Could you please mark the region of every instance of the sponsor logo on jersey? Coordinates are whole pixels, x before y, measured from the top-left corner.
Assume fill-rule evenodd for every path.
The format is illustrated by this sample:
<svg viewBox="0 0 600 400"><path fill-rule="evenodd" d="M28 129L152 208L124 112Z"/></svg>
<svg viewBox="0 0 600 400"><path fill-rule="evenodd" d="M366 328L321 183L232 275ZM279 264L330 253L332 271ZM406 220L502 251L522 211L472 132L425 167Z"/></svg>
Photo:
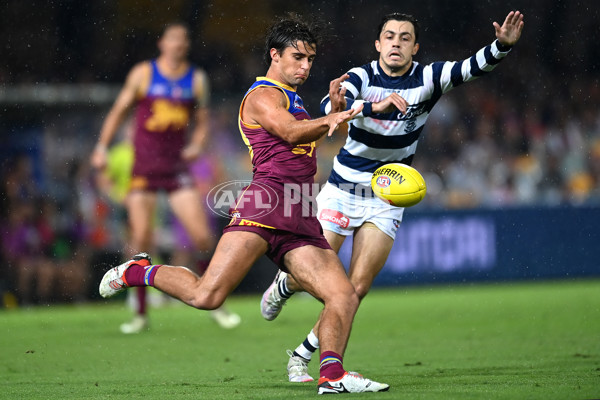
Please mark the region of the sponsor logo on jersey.
<svg viewBox="0 0 600 400"><path fill-rule="evenodd" d="M335 210L329 209L323 209L320 214L318 219L324 221L328 221L338 225L343 228L347 228L349 225L349 218L340 212Z"/></svg>
<svg viewBox="0 0 600 400"><path fill-rule="evenodd" d="M421 115L427 113L426 103L421 103L419 104L409 105L407 108L406 113L397 112L397 120L414 120Z"/></svg>
<svg viewBox="0 0 600 400"><path fill-rule="evenodd" d="M241 219L238 224L240 226L248 226L265 228L270 229L277 229L274 227L270 226L253 221L248 220L244 219Z"/></svg>

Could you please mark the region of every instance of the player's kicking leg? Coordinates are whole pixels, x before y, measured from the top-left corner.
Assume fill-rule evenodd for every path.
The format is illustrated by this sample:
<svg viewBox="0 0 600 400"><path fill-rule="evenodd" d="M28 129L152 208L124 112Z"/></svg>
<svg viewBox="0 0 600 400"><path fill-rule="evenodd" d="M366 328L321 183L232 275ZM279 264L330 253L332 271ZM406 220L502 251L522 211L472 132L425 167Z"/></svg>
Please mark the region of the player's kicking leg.
<svg viewBox="0 0 600 400"><path fill-rule="evenodd" d="M215 243L212 232L208 215L203 206L203 202L197 189L192 187L185 187L174 191L169 194L169 201L172 209L178 220L184 228L196 250L207 253L214 249ZM220 327L227 329L233 329L241 323L241 319L239 315L228 310L224 304L223 306L209 312L211 317ZM202 275L208 266L208 262L202 262L198 264L198 274Z"/></svg>
<svg viewBox="0 0 600 400"><path fill-rule="evenodd" d="M125 277L127 269L132 266L138 266L148 271L148 278L153 270L148 270L151 266L151 257L146 253L140 253L135 255L128 261L113 268L106 272L99 286L99 292L102 297L107 298L112 297L133 285L129 285Z"/></svg>
<svg viewBox="0 0 600 400"><path fill-rule="evenodd" d="M316 298L324 303L319 326L318 335L321 346L320 363L320 376L318 384L318 394L370 392L385 391L389 389L389 385L376 382L365 378L358 374L345 372L343 365L343 355L346 348L354 316L358 306L359 300L352 285L348 279L339 259L334 251L308 245L291 250L285 255L284 260L286 266L300 286Z"/></svg>
<svg viewBox="0 0 600 400"><path fill-rule="evenodd" d="M223 234L208 268L202 277L184 267L161 265L152 265L149 256L144 253L136 256L131 260L108 271L104 276L100 284L100 294L104 297L111 297L129 287L138 286L153 286L195 308L207 310L217 309L223 303L225 299L242 280L256 260L267 251L268 245L266 241L258 235L252 232L234 231Z"/></svg>

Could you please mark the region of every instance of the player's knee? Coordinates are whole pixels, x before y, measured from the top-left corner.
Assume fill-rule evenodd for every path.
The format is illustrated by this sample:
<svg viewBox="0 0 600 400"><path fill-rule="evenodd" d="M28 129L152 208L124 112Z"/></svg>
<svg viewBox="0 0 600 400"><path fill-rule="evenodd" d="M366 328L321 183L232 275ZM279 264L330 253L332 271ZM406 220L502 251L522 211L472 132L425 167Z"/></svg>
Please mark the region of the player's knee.
<svg viewBox="0 0 600 400"><path fill-rule="evenodd" d="M338 291L333 293L333 294L330 298L325 300L325 304L329 303L332 306L341 308L343 313L351 313L355 312L358 308L360 300L357 294L352 285L348 285L348 287L345 287Z"/></svg>
<svg viewBox="0 0 600 400"><path fill-rule="evenodd" d="M358 309L360 303L360 299L356 292L354 290L353 292L348 294L346 298L346 304L348 308L346 312L351 313L355 313Z"/></svg>
<svg viewBox="0 0 600 400"><path fill-rule="evenodd" d="M218 292L210 291L203 291L196 294L189 302L192 306L198 309L207 310L213 310L218 308L225 302L225 297Z"/></svg>
<svg viewBox="0 0 600 400"><path fill-rule="evenodd" d="M203 235L196 237L194 240L194 245L197 250L201 251L205 251L207 252L213 250L215 246L215 242L213 237L209 235Z"/></svg>
<svg viewBox="0 0 600 400"><path fill-rule="evenodd" d="M355 285L355 291L360 301L365 298L368 293L370 289L370 285L368 285L361 283L359 283Z"/></svg>

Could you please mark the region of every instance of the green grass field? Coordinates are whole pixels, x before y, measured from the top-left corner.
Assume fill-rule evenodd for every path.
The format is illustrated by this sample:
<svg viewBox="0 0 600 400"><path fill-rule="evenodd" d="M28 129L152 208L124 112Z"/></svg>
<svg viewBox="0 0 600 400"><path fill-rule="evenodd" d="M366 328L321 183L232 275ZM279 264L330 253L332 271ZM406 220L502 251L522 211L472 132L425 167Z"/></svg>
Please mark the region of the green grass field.
<svg viewBox="0 0 600 400"><path fill-rule="evenodd" d="M346 367L392 385L388 393L344 395L354 398L391 399L577 399L600 398L600 280L585 281L398 288L394 290L374 290L359 309L345 360ZM244 318L241 326L231 331L222 330L211 321L207 313L178 305L152 310L152 330L139 335L123 336L117 326L130 315L121 301L77 306L59 306L0 312L0 398L13 399L261 399L315 398L316 384L291 384L287 382L285 349L294 348L310 329L321 306L313 299L301 296L292 299L275 322L266 322L260 317L258 296L232 297L227 304ZM312 362L311 372L316 375L318 362Z"/></svg>

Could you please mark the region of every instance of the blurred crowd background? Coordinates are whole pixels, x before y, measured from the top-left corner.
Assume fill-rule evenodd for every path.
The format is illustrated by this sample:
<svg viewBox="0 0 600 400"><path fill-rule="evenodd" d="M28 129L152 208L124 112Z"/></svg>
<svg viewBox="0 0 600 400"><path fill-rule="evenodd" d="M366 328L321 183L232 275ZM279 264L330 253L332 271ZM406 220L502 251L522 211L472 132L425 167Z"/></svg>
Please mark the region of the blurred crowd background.
<svg viewBox="0 0 600 400"><path fill-rule="evenodd" d="M525 28L521 40L505 60L490 76L464 85L444 96L435 108L424 131L413 165L425 175L429 190L425 200L417 208L459 209L476 208L595 206L600 203L600 49L599 8L594 0L521 1L505 2L479 1L305 1L295 4L285 1L174 0L167 2L137 0L28 2L7 0L0 5L0 30L2 39L0 73L0 287L5 305L55 301L83 301L93 295L96 276L126 248L126 226L119 195L103 188L97 172L89 168L89 155L99 134L99 128L129 69L137 62L157 56L156 41L165 23L178 19L190 25L193 42L190 59L207 71L212 88L210 141L206 154L220 181L250 178L250 161L237 129L237 111L241 98L254 79L267 71L262 60L264 33L275 17L291 10L325 20L328 36L320 48L309 80L299 91L311 115L318 115L318 102L326 94L330 80L377 57L373 44L381 15L391 12L413 13L421 23L420 53L414 58L420 63L467 58L494 39L493 20L501 23L510 9L518 9L525 14ZM319 151L319 182L325 182L334 156L345 138L326 139ZM156 220L158 245L168 253L172 245L171 216L160 212Z"/></svg>

